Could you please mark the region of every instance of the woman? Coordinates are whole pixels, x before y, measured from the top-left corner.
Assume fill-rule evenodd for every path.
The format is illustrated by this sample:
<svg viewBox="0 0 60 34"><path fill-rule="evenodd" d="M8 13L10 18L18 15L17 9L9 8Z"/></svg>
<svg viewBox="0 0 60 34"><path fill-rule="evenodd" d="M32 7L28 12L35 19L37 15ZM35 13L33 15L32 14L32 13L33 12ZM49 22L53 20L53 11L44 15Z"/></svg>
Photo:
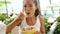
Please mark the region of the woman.
<svg viewBox="0 0 60 34"><path fill-rule="evenodd" d="M24 0L23 4L24 2L24 11L26 14L26 15L23 13L20 13L20 14L12 23L8 25L6 30L6 34L12 30L13 28L19 24L20 24L22 30L24 28L28 30L31 30L35 28L38 30L33 34L45 34L44 23L42 16L40 14L38 1L37 3L38 0ZM22 27L23 27L23 28L22 29Z"/></svg>

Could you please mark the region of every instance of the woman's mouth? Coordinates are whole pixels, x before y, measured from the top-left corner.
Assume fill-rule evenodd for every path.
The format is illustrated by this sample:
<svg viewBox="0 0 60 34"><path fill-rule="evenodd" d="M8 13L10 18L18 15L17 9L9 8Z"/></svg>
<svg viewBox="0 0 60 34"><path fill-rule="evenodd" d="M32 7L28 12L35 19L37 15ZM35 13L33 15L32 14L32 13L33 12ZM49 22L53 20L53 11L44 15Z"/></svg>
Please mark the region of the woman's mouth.
<svg viewBox="0 0 60 34"><path fill-rule="evenodd" d="M26 13L29 15L31 13Z"/></svg>

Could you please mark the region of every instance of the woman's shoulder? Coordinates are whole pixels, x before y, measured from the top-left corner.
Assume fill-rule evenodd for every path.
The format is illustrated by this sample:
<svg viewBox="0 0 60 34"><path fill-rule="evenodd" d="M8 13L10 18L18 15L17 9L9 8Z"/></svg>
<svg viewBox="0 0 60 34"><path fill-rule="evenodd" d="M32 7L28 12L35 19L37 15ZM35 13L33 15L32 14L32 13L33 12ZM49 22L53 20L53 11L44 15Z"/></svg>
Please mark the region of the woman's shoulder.
<svg viewBox="0 0 60 34"><path fill-rule="evenodd" d="M44 21L44 20L43 16L39 15L40 22L43 23Z"/></svg>

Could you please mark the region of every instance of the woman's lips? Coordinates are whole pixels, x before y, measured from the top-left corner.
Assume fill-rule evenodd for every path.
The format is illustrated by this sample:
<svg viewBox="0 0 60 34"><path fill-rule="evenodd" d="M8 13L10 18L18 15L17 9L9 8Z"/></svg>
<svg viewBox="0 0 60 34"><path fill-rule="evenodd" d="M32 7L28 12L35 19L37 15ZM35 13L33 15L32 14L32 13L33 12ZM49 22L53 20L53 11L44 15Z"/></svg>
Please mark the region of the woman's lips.
<svg viewBox="0 0 60 34"><path fill-rule="evenodd" d="M31 13L26 13L29 14Z"/></svg>

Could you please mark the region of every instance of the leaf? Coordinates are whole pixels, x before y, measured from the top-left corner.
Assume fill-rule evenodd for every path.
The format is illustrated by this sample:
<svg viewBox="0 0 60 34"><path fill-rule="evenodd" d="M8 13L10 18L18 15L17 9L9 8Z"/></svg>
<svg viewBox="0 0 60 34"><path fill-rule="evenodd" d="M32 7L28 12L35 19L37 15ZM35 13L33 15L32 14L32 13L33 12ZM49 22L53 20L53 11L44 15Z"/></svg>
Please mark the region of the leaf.
<svg viewBox="0 0 60 34"><path fill-rule="evenodd" d="M5 1L0 1L0 5L3 4L5 4ZM10 1L6 1L7 5L8 4L12 3Z"/></svg>

